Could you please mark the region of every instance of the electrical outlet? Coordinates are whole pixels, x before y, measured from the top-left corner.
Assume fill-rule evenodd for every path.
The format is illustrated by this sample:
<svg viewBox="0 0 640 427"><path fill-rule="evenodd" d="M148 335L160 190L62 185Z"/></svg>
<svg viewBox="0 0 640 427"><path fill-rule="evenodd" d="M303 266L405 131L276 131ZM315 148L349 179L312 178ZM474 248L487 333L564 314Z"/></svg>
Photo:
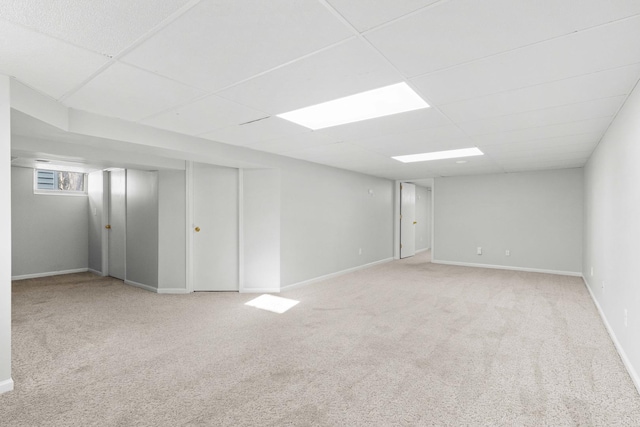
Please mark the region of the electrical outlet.
<svg viewBox="0 0 640 427"><path fill-rule="evenodd" d="M359 248L359 253L358 251L359 255L362 255L362 248Z"/></svg>
<svg viewBox="0 0 640 427"><path fill-rule="evenodd" d="M605 283L606 282L602 281L601 286L602 291L604 292L605 288Z"/></svg>
<svg viewBox="0 0 640 427"><path fill-rule="evenodd" d="M505 252L505 254L506 256L510 256L510 250L507 249Z"/></svg>
<svg viewBox="0 0 640 427"><path fill-rule="evenodd" d="M590 275L592 278L594 274L594 270L593 266L591 266L590 271Z"/></svg>
<svg viewBox="0 0 640 427"><path fill-rule="evenodd" d="M625 307L624 312L624 326L627 327L628 325L628 311Z"/></svg>
<svg viewBox="0 0 640 427"><path fill-rule="evenodd" d="M477 247L477 255L482 255L482 247Z"/></svg>

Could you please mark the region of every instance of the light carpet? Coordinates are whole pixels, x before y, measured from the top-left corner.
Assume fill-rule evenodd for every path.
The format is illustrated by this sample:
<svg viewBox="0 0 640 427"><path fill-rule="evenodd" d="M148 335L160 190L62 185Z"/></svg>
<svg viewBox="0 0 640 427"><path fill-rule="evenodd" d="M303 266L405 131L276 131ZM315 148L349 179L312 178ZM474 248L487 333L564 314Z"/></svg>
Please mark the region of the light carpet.
<svg viewBox="0 0 640 427"><path fill-rule="evenodd" d="M13 374L16 390L0 396L0 425L5 426L539 426L640 426L640 399L616 351L580 278L521 272L429 264L427 252L413 258L387 263L280 294L301 302L283 315L243 305L257 295L230 293L199 293L184 295L158 295L87 273L21 281L13 283Z"/></svg>

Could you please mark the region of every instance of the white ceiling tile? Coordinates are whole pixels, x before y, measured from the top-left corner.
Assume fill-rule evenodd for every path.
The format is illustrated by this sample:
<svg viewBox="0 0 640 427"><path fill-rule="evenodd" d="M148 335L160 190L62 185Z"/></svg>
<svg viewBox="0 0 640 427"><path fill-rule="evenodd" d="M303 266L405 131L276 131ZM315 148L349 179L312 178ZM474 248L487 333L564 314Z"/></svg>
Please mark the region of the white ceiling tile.
<svg viewBox="0 0 640 427"><path fill-rule="evenodd" d="M16 77L22 82L52 97L57 99L80 84L108 62L108 58L62 42L11 23L0 21L0 73Z"/></svg>
<svg viewBox="0 0 640 427"><path fill-rule="evenodd" d="M219 0L215 1L203 1L163 29L157 34L123 57L125 61L183 82L209 90L220 89L352 36L352 32L316 0L278 1L246 0L242 1Z"/></svg>
<svg viewBox="0 0 640 427"><path fill-rule="evenodd" d="M508 0L458 0L445 2L366 34L367 38L404 73L410 77L474 60L580 30L640 13L640 2L625 0L615 0L604 2L599 0L571 1L546 0L523 2Z"/></svg>
<svg viewBox="0 0 640 427"><path fill-rule="evenodd" d="M269 117L267 119L256 121L241 125L237 125L219 129L198 136L203 138L225 143L244 146L257 144L259 142L289 135L308 133L309 129L276 117Z"/></svg>
<svg viewBox="0 0 640 427"><path fill-rule="evenodd" d="M558 124L598 118L611 117L615 115L627 96L617 96L556 107L540 110L529 111L521 113L488 118L459 124L460 128L472 136L483 135Z"/></svg>
<svg viewBox="0 0 640 427"><path fill-rule="evenodd" d="M290 157L346 169L356 169L359 171L369 168L382 168L393 167L398 162L390 158L349 143L334 143L334 144L318 146L305 149L286 152L283 155Z"/></svg>
<svg viewBox="0 0 640 427"><path fill-rule="evenodd" d="M455 122L460 123L491 117L506 115L576 103L603 98L628 94L637 81L640 74L640 65L633 65L534 86L485 96L472 99L439 106L440 110Z"/></svg>
<svg viewBox="0 0 640 427"><path fill-rule="evenodd" d="M189 2L191 0L138 0L134 1L114 0L89 1L79 0L52 1L48 0L22 0L20 1L6 1L0 9L0 17L43 33L89 49L105 55L114 56Z"/></svg>
<svg viewBox="0 0 640 427"><path fill-rule="evenodd" d="M287 152L285 155L290 157L313 162L325 163L325 164L339 161L343 161L346 156L353 156L357 154L366 151L360 147L347 143L335 143L333 144L325 145Z"/></svg>
<svg viewBox="0 0 640 427"><path fill-rule="evenodd" d="M435 108L426 108L398 114L337 126L326 128L318 131L324 133L338 137L343 140L353 140L377 137L383 135L395 134L413 130L419 130L429 128L451 125L451 121L447 118Z"/></svg>
<svg viewBox="0 0 640 427"><path fill-rule="evenodd" d="M484 145L479 148L487 155L499 155L519 152L553 150L562 147L573 147L579 150L593 148L597 145L603 135L600 132L594 133L547 138L539 140L491 145Z"/></svg>
<svg viewBox="0 0 640 427"><path fill-rule="evenodd" d="M411 79L416 87L435 105L439 105L567 78L632 64L640 62L640 16L639 16L529 46L505 53Z"/></svg>
<svg viewBox="0 0 640 427"><path fill-rule="evenodd" d="M543 149L536 149L508 152L488 153L486 154L499 163L509 164L505 162L522 160L529 161L533 160L543 162L552 160L571 159L582 159L590 156L595 146L588 146L579 145L575 146L566 146Z"/></svg>
<svg viewBox="0 0 640 427"><path fill-rule="evenodd" d="M269 116L263 112L252 109L214 95L210 95L176 109L142 120L141 123L160 128L192 135L197 135L221 128L244 123Z"/></svg>
<svg viewBox="0 0 640 427"><path fill-rule="evenodd" d="M496 163L491 163L475 167L468 164L457 164L454 162L446 166L437 167L433 171L442 177L447 176L474 175L497 173L503 173L505 169Z"/></svg>
<svg viewBox="0 0 640 427"><path fill-rule="evenodd" d="M472 140L479 146L484 147L486 146L537 140L548 138L561 137L573 135L598 134L602 135L612 121L612 117L565 123L555 125L517 130L473 137Z"/></svg>
<svg viewBox="0 0 640 427"><path fill-rule="evenodd" d="M486 156L479 156L479 157L460 159L452 159L433 161L410 163L405 163L397 162L395 166L384 168L372 168L367 170L363 170L363 172L392 179L407 180L427 178L441 176L478 174L495 173L500 173L504 171L500 165ZM460 164L456 163L457 160L466 160L468 163Z"/></svg>
<svg viewBox="0 0 640 427"><path fill-rule="evenodd" d="M377 26L410 13L437 2L438 0L405 0L401 1L393 0L377 0L373 2L369 0L328 0L328 2L346 19L357 29L361 32Z"/></svg>
<svg viewBox="0 0 640 427"><path fill-rule="evenodd" d="M460 129L455 126L445 126L401 133L384 135L381 136L347 141L367 149L372 150L384 155L395 156L462 148L470 147L474 146L473 141L463 133Z"/></svg>
<svg viewBox="0 0 640 427"><path fill-rule="evenodd" d="M404 78L365 43L355 38L338 45L220 92L219 95L234 101L274 114L278 114L304 107L400 82Z"/></svg>
<svg viewBox="0 0 640 427"><path fill-rule="evenodd" d="M389 168L376 168L360 171L360 172L392 180L403 180L424 179L438 177L439 175L432 170L424 167L419 170L403 168L403 165L399 165Z"/></svg>
<svg viewBox="0 0 640 427"><path fill-rule="evenodd" d="M187 101L203 94L200 90L175 82L139 69L122 64L116 63L97 76L64 101L67 106L74 108L112 117L120 118L131 121L137 121L141 119Z"/></svg>
<svg viewBox="0 0 640 427"><path fill-rule="evenodd" d="M529 160L512 160L507 164L504 167L505 172L520 172L532 170L564 169L567 168L576 168L583 167L588 159L588 156L581 158L557 159L553 160L543 161L535 159Z"/></svg>
<svg viewBox="0 0 640 427"><path fill-rule="evenodd" d="M333 144L339 141L335 138L312 131L299 134L287 135L255 143L248 146L247 148L274 153L284 153L292 151L299 150L325 145Z"/></svg>

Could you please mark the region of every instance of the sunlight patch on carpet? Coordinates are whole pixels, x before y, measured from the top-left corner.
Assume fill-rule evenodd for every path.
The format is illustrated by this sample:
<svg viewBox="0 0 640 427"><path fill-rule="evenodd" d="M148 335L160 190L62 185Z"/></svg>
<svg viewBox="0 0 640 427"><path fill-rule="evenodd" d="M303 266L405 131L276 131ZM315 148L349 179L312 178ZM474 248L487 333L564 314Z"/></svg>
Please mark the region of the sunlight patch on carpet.
<svg viewBox="0 0 640 427"><path fill-rule="evenodd" d="M299 301L294 300L276 296L267 294L264 294L252 300L245 303L246 305L281 314L287 311L291 308L299 303Z"/></svg>

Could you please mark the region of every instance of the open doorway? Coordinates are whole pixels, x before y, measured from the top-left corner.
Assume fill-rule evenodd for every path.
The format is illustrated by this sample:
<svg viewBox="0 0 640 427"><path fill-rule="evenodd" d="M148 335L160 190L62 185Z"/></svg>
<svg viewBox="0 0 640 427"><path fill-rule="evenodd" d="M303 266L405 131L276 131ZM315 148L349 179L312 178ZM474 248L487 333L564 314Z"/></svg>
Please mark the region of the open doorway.
<svg viewBox="0 0 640 427"><path fill-rule="evenodd" d="M430 254L433 247L433 179L410 181L396 181L395 219L394 232L394 258L399 259L409 258L426 251Z"/></svg>

